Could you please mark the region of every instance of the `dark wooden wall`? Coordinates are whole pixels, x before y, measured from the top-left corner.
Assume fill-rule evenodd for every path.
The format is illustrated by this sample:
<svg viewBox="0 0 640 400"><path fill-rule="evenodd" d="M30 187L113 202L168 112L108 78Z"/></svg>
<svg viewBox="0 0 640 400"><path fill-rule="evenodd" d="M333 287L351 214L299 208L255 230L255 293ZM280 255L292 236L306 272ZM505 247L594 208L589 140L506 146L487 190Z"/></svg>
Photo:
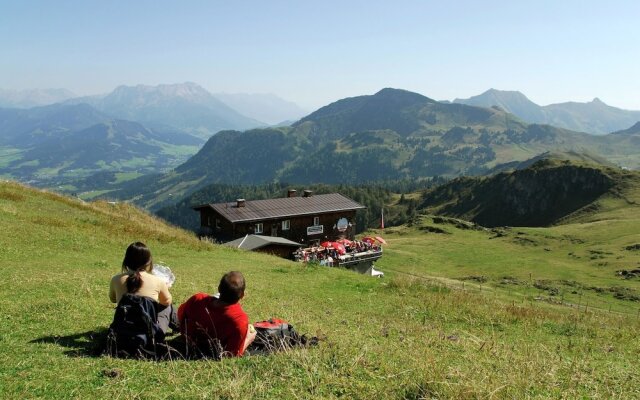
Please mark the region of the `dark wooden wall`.
<svg viewBox="0 0 640 400"><path fill-rule="evenodd" d="M269 236L276 236L286 238L295 242L307 245L316 242L330 241L342 238L355 239L355 220L356 210L351 210L322 214L298 216L291 216L283 218L233 224L221 216L211 208L200 209L201 217L201 226L200 235L212 237L220 241L229 241L246 235L255 233L255 225L259 222L263 222L263 231L260 235ZM307 235L307 227L312 226L314 221L314 217L319 217L319 224L323 226L323 234ZM343 232L337 231L336 224L340 218L346 218L352 225ZM282 220L290 220L290 230L282 231ZM219 219L219 228L216 228L216 219Z"/></svg>

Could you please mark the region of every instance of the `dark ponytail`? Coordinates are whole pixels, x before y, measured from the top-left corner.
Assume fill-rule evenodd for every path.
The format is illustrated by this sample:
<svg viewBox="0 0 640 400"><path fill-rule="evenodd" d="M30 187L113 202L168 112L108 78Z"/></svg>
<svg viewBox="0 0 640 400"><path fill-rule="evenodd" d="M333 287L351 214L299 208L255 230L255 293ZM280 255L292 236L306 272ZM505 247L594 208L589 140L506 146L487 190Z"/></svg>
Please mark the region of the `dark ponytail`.
<svg viewBox="0 0 640 400"><path fill-rule="evenodd" d="M134 272L129 274L129 275L126 280L126 284L127 292L130 293L134 293L138 291L142 285L142 278L139 270Z"/></svg>
<svg viewBox="0 0 640 400"><path fill-rule="evenodd" d="M129 245L127 249L123 260L122 267L123 272L130 273L126 280L127 293L134 293L138 291L142 285L141 271L152 271L153 263L150 251L144 243L140 242L136 242Z"/></svg>

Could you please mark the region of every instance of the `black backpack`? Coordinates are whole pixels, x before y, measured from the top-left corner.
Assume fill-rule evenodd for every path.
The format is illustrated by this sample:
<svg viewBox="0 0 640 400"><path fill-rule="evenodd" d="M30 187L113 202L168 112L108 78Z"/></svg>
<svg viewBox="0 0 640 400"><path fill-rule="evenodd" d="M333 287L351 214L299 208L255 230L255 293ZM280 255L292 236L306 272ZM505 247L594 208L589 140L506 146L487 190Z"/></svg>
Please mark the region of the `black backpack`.
<svg viewBox="0 0 640 400"><path fill-rule="evenodd" d="M273 318L266 321L257 322L253 324L256 330L256 338L248 350L251 354L268 353L290 349L296 347L304 347L317 345L318 341L316 337L309 338L305 335L299 335L291 324L281 319Z"/></svg>
<svg viewBox="0 0 640 400"><path fill-rule="evenodd" d="M127 293L123 295L117 306L112 324L109 329L107 345L107 352L113 356L118 357L151 358L157 359L163 357L166 353L165 335L157 321L157 302L147 297L135 295Z"/></svg>

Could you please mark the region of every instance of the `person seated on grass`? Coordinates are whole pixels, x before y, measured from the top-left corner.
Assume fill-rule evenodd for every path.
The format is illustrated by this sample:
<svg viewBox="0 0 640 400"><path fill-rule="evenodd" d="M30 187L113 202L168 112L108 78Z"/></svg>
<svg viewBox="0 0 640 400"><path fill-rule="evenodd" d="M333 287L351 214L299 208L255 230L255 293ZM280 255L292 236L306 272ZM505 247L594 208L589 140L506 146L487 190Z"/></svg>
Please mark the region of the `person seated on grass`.
<svg viewBox="0 0 640 400"><path fill-rule="evenodd" d="M122 265L122 273L113 276L110 283L109 298L114 303L118 303L124 294L127 293L148 297L158 303L158 323L163 331L167 333L170 328L177 329L177 319L175 310L172 304L172 298L165 280L152 274L153 264L151 253L147 246L141 242L136 242L129 245L126 250Z"/></svg>
<svg viewBox="0 0 640 400"><path fill-rule="evenodd" d="M187 345L191 348L195 347L203 356L217 358L242 356L247 347L253 342L256 336L256 332L239 302L245 295L245 280L243 274L237 271L232 271L225 274L220 281L218 288L219 297L213 296L203 293L196 293L178 308L178 318L181 332L186 339Z"/></svg>

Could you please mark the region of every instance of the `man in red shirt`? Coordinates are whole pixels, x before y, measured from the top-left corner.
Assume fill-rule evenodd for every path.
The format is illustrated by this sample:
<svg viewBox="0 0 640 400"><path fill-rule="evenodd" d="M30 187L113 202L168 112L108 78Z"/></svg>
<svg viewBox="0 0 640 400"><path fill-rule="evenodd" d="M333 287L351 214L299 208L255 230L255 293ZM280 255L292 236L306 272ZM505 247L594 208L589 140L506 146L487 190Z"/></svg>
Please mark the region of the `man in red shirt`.
<svg viewBox="0 0 640 400"><path fill-rule="evenodd" d="M195 294L179 307L178 312L181 333L185 336L189 345L194 346L204 355L219 358L226 356L242 356L245 350L255 339L256 331L249 323L248 317L238 302L244 297L245 287L245 281L242 273L235 271L230 271L223 276L218 287L219 298L203 293Z"/></svg>

